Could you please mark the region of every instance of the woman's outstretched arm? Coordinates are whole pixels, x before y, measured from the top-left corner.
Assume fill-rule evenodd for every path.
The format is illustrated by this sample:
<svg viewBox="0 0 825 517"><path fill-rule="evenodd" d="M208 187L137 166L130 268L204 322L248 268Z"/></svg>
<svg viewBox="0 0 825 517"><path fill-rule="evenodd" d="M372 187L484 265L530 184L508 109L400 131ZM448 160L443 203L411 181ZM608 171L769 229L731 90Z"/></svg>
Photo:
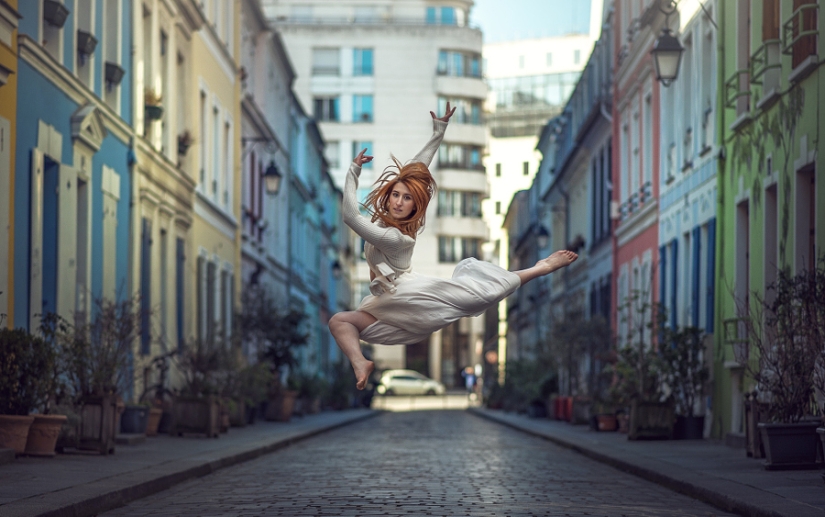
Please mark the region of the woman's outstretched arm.
<svg viewBox="0 0 825 517"><path fill-rule="evenodd" d="M384 253L390 253L414 242L413 238L405 236L398 229L381 227L372 222L370 218L361 214L357 198L358 181L361 170L361 165L372 160L372 156L365 156L362 150L350 166L346 177L343 195L342 212L344 222L358 235Z"/></svg>
<svg viewBox="0 0 825 517"><path fill-rule="evenodd" d="M437 118L434 112L430 111L433 121L433 134L422 150L412 159L412 161L424 163L428 168L443 139L446 128L450 118L456 109L451 107L448 101L446 108L446 112L444 116Z"/></svg>

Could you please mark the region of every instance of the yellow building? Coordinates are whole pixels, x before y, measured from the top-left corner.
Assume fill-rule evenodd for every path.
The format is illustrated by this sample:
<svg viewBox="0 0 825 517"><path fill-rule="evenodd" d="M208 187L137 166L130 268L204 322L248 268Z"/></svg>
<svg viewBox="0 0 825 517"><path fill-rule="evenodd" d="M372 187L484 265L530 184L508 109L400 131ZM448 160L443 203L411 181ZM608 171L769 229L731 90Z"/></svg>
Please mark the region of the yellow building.
<svg viewBox="0 0 825 517"><path fill-rule="evenodd" d="M17 0L0 0L0 325L10 325L13 320L13 299L14 289L13 278L14 200L11 194L14 188L14 176L17 97L17 29L20 16L17 10Z"/></svg>
<svg viewBox="0 0 825 517"><path fill-rule="evenodd" d="M203 340L219 339L231 333L232 315L239 290L240 252L240 164L242 159L240 146L241 113L240 38L240 1L206 0L201 2L201 12L207 21L192 39L191 92L187 100L186 111L192 114L195 144L190 152L192 167L187 170L195 186L191 252L187 264L193 283L189 292L196 302L191 337Z"/></svg>

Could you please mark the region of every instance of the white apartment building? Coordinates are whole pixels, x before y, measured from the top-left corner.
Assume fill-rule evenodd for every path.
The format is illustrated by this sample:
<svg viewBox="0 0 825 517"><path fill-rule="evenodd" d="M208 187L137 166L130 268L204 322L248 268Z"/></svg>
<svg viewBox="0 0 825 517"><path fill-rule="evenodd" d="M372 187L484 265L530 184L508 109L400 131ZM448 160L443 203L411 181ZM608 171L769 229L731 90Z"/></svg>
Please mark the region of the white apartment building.
<svg viewBox="0 0 825 517"><path fill-rule="evenodd" d="M447 100L458 107L431 168L439 187L438 198L429 206L426 229L418 238L412 267L421 274L449 277L459 260L472 256L481 258L481 248L489 233L482 217L481 202L488 194L482 159L486 138L482 107L488 89L482 78L482 33L467 25L472 0L311 0L262 0L266 17L280 31L297 74L294 90L307 111L314 114L328 143L326 153L333 177L341 188L350 161L364 147L376 159L362 171L359 193L362 200L393 155L403 162L415 156L433 132L429 111L443 114ZM450 386L460 383L460 368L478 363L483 326L479 317L459 322L435 334L426 342L405 347L375 347L373 354L379 368L407 367L422 371ZM354 278L354 306L368 292L369 270L365 261L357 260ZM356 256L361 256L362 244L358 238L351 246Z"/></svg>

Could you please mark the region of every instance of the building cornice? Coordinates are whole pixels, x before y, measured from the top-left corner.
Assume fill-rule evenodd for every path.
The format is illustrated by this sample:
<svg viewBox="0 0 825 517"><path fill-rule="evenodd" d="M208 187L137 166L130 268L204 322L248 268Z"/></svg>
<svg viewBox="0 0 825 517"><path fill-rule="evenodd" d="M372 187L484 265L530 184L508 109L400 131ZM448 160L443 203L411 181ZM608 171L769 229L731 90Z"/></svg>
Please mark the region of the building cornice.
<svg viewBox="0 0 825 517"><path fill-rule="evenodd" d="M619 246L623 246L635 238L648 228L656 224L658 217L658 200L653 200L645 205L641 210L618 226L614 232Z"/></svg>
<svg viewBox="0 0 825 517"><path fill-rule="evenodd" d="M133 134L132 128L104 102L83 84L64 67L56 62L46 51L27 35L21 33L18 37L18 49L19 57L34 68L38 72L69 96L72 101L81 106L85 104L92 104L100 113L107 130L124 143L128 143Z"/></svg>

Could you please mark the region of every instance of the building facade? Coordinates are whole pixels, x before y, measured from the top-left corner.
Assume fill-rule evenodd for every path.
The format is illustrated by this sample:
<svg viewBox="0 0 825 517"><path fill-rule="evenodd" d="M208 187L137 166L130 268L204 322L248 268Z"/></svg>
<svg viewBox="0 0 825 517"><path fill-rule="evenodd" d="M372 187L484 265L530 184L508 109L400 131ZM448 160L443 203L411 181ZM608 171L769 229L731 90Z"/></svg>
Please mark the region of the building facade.
<svg viewBox="0 0 825 517"><path fill-rule="evenodd" d="M13 270L14 260L14 199L12 194L15 180L15 156L17 101L17 73L18 69L17 46L17 31L20 15L17 11L17 0L0 0L0 208L0 271L0 326L5 325L12 326L14 319L14 292L15 286Z"/></svg>
<svg viewBox="0 0 825 517"><path fill-rule="evenodd" d="M131 152L134 89L130 80L121 80L132 70L132 15L130 2L79 1L62 3L59 12L44 9L44 2L24 2L19 6L21 17L18 38L18 112L16 133L15 172L29 181L14 181L14 308L12 325L33 331L39 327L39 314L55 312L70 321L87 320L96 300L120 301L131 297L130 236L132 187Z"/></svg>
<svg viewBox="0 0 825 517"><path fill-rule="evenodd" d="M819 86L823 73L821 57L825 52L822 36L825 24L817 1L780 1L745 2L719 1L718 23L721 46L717 125L724 151L719 160L716 248L715 322L714 401L716 420L711 434L736 442L744 441L744 394L756 389L744 368L750 357L738 321L749 316L759 297L769 295L766 287L775 282L781 269L792 275L815 266L825 246L825 186L820 178L823 143L817 136L825 129L818 107L825 101L825 91ZM783 138L774 138L774 128L778 128Z"/></svg>
<svg viewBox="0 0 825 517"><path fill-rule="evenodd" d="M325 152L330 172L340 188L352 158L363 148L377 159L362 172L359 194L363 197L394 154L403 162L416 154L431 135L430 111L443 111L447 101L459 107L431 169L439 186L440 196L430 204L426 230L418 236L414 264L418 273L448 277L456 263L467 256L480 256L481 244L487 237L487 229L481 216L481 199L488 195L482 160L486 129L473 116L473 108L485 99L487 91L481 72L481 32L466 25L472 2L462 1L438 4L417 0L389 3L373 0L358 3L326 0L312 3L282 0L268 0L262 3L268 18L282 34L297 71L295 91L302 104L310 109L327 141ZM375 347L375 358L379 368L410 366L450 385L460 382L459 369L476 362L481 348L482 322L477 318L461 321L421 343L405 347ZM360 238L351 244L356 260L352 305L357 305L368 291L369 270L361 254Z"/></svg>

